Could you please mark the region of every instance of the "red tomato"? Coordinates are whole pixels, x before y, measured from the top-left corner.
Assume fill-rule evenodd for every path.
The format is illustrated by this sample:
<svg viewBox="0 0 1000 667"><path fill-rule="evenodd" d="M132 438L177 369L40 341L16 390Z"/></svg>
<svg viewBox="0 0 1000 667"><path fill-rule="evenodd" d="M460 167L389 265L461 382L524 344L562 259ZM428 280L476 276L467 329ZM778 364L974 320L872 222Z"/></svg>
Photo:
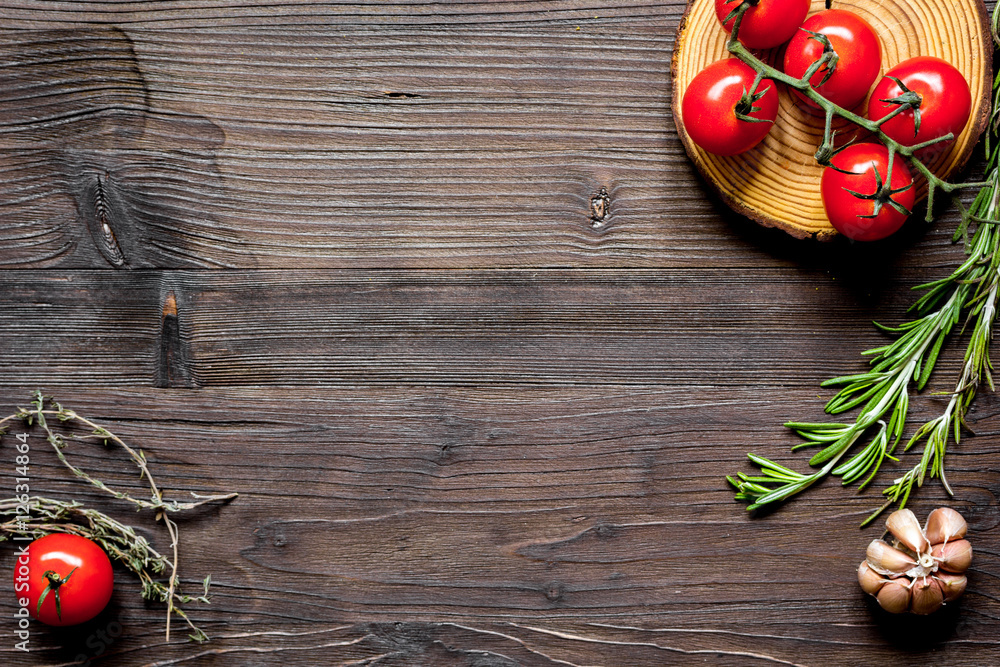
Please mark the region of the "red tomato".
<svg viewBox="0 0 1000 667"><path fill-rule="evenodd" d="M747 151L759 143L770 130L777 115L778 95L774 82L768 79L762 80L755 91L750 92L756 77L755 70L736 58L729 58L711 64L694 77L686 89L682 102L682 119L684 128L695 143L706 151L721 155L734 155ZM754 120L740 119L739 114Z"/></svg>
<svg viewBox="0 0 1000 667"><path fill-rule="evenodd" d="M903 225L914 203L913 180L903 158L895 155L892 166L891 182L887 182L889 151L883 144L862 143L849 146L835 155L830 162L834 166L824 169L821 179L821 193L826 214L834 228L849 239L860 241L872 241L884 238L895 232Z"/></svg>
<svg viewBox="0 0 1000 667"><path fill-rule="evenodd" d="M916 110L908 108L884 123L881 128L886 135L905 146L911 146L951 133L957 137L965 126L970 115L972 100L969 86L962 74L953 66L941 59L927 56L920 56L905 61L890 69L877 84L868 104L868 117L872 120L880 120L902 105L884 101L899 98L906 92L893 77L919 97ZM920 157L932 157L950 146L951 141L937 143L919 151ZM919 115L919 130L915 122Z"/></svg>
<svg viewBox="0 0 1000 667"><path fill-rule="evenodd" d="M18 597L27 597L29 613L42 622L54 626L76 625L90 620L102 611L111 598L113 586L113 570L108 556L97 544L83 537L71 534L54 533L33 541L28 547L28 587L26 596L18 584L18 572L15 566L15 587Z"/></svg>
<svg viewBox="0 0 1000 667"><path fill-rule="evenodd" d="M811 65L822 57L827 46L811 32L824 36L837 56L831 74L830 65L825 65L810 77L810 83L816 91L839 106L849 109L863 100L879 74L881 63L881 45L874 31L866 21L850 11L834 9L819 12L808 18L788 44L784 58L784 70L786 74L798 78L803 77ZM818 106L799 91L793 89L797 96L811 106Z"/></svg>
<svg viewBox="0 0 1000 667"><path fill-rule="evenodd" d="M784 43L792 37L807 15L811 0L761 0L748 9L742 19L738 37L740 42L750 49L769 49ZM715 0L715 9L718 18L727 32L731 32L735 21L735 17L726 20L745 0Z"/></svg>

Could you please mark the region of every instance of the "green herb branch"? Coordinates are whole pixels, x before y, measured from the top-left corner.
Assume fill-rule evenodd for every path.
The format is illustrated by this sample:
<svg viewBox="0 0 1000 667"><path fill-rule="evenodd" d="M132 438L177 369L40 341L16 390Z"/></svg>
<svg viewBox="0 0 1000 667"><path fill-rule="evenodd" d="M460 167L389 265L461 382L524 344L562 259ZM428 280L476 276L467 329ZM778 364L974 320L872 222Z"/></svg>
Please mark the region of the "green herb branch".
<svg viewBox="0 0 1000 667"><path fill-rule="evenodd" d="M0 435L5 433L9 423L19 419L28 425L38 424L60 461L76 476L102 491L142 509L154 511L156 521L164 522L170 539L171 557L163 556L131 528L96 510L83 507L80 503L34 496L0 499L0 542L18 536L36 538L55 532L73 533L95 541L115 560L121 563L138 577L142 585L142 597L167 603L166 640L170 640L171 618L175 614L184 619L191 630L190 638L198 642L208 640L207 635L191 621L180 605L195 600L209 604L210 575L203 580L204 594L196 597L182 594L177 590L179 529L171 514L214 502L227 501L237 497L236 493L202 496L192 494L196 500L185 502L165 499L150 471L144 453L131 447L115 434L36 391L30 409L21 408L14 414L0 420ZM64 451L69 441L88 441L101 440L106 447L111 442L124 449L140 471L140 478L147 481L152 496L147 500L114 489L69 462ZM53 430L47 418L92 429L89 435L64 435ZM157 579L163 572L169 572L166 585Z"/></svg>
<svg viewBox="0 0 1000 667"><path fill-rule="evenodd" d="M942 414L920 426L903 447L904 452L923 442L923 452L919 461L883 491L885 502L861 524L866 525L894 503L904 507L912 491L930 478L939 478L948 493L953 494L944 472L946 447L952 440L957 444L966 425L965 418L983 380L993 389L989 349L997 313L998 288L1000 281L1000 154L1000 76L995 80L992 113L985 140L987 176L969 209L962 208L962 218L952 241L965 240L966 260L947 277L913 288L925 293L910 307L914 319L895 327L875 325L896 339L862 354L871 358L868 372L826 380L823 387L841 387L825 407L825 412L834 415L861 408L853 423L813 422L789 422L785 424L805 440L793 449L821 447L808 463L822 467L809 474L799 473L765 458L749 453L749 460L761 469L761 475L738 474L726 478L737 490L736 499L749 502L750 511L788 499L829 475L840 477L844 486L860 480L859 491L874 479L886 458L892 459L906 428L911 384L919 392L926 387L943 346L959 323L969 335L962 368ZM929 182L928 218L933 204L930 198L935 188L950 192L956 187L942 182L906 149L877 133L890 149L908 157ZM825 100L806 84L801 90L827 110L827 130L824 145L830 142L831 112L855 120ZM735 26L729 50L742 59L745 49L735 40ZM1000 9L993 11L993 33L996 40ZM866 443L845 462L839 463L861 441ZM775 76L793 85L804 82ZM861 126L870 129L871 121L862 120Z"/></svg>

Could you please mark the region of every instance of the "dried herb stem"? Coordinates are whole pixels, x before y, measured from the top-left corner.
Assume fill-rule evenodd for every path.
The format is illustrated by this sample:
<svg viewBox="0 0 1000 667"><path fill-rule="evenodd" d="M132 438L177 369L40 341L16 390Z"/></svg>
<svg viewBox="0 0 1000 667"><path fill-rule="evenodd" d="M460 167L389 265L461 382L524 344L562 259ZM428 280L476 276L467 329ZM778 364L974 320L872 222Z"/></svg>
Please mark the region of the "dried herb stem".
<svg viewBox="0 0 1000 667"><path fill-rule="evenodd" d="M183 502L165 499L150 470L144 452L134 449L112 432L36 391L33 395L32 409L19 408L16 413L0 419L0 435L6 432L7 424L20 420L29 425L36 424L42 429L61 463L77 477L115 498L155 512L155 520L164 522L170 539L171 559L155 551L144 537L137 535L133 529L96 510L84 508L78 503L31 496L26 503L16 498L0 500L0 542L18 535L36 538L52 532L68 532L84 536L97 542L113 557L138 576L143 586L143 598L167 602L166 639L170 640L171 620L174 614L181 616L192 631L191 638L197 641L206 641L207 635L195 625L179 605L195 599L208 604L209 576L204 581L205 594L196 598L178 593L179 529L169 514L195 508L208 503L227 501L237 497L236 493L209 495L192 494L197 500ZM140 478L147 481L152 496L146 500L112 488L70 462L64 451L69 441L89 441L102 440L105 446L112 442L125 450L140 472ZM86 427L92 431L87 435L64 435L53 430L49 423L49 417L61 423ZM170 573L166 586L152 578L168 569ZM29 510L27 516L22 512L25 507Z"/></svg>

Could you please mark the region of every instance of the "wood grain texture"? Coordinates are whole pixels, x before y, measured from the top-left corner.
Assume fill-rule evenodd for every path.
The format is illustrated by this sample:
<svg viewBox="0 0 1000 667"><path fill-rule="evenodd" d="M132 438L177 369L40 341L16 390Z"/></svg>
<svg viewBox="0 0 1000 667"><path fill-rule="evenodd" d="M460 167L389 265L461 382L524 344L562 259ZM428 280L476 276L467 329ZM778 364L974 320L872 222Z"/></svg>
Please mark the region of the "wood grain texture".
<svg viewBox="0 0 1000 667"><path fill-rule="evenodd" d="M0 663L14 665L200 666L337 665L468 667L619 665L989 665L1000 650L999 401L985 392L970 419L975 432L948 453L949 478L977 549L968 594L939 617L904 621L883 615L856 587L854 569L878 528L857 529L879 496L825 483L768 516L749 517L723 480L754 451L801 470L805 463L783 421L822 417L822 378L863 368L858 352L884 340L870 321L899 322L912 297L907 288L951 270L963 251L949 242L954 214L928 229L913 224L897 241L867 246L800 243L734 215L710 194L686 159L670 118L669 62L682 2L74 3L0 2L0 414L8 414L38 387L141 447L168 494L238 491L238 500L181 518L181 581L190 592L211 572L213 603L189 608L212 642L163 641L163 606L141 602L136 581L121 571L112 605L94 622L68 632L32 626L32 654L0 641ZM87 503L137 526L155 545L167 546L161 526L78 483L31 430L32 490ZM114 450L72 446L71 457L114 485L137 492L143 483ZM929 484L910 503L921 515L946 500L939 485ZM948 345L933 389L947 389L961 350ZM912 402L913 419L931 418L942 399L928 393ZM0 636L13 630L14 600L0 594ZM914 462L912 453L886 465L884 481ZM11 571L14 551L0 547L0 574ZM14 452L3 438L0 461Z"/></svg>
<svg viewBox="0 0 1000 667"><path fill-rule="evenodd" d="M489 26L504 25L544 26L553 24L575 26L614 24L636 25L667 24L682 10L685 0L596 0L584 3L572 0L537 1L525 0L452 0L430 3L419 0L371 0L356 2L319 3L308 0L284 0L266 3L250 3L227 0L220 2L201 0L158 0L87 2L28 0L5 0L0 6L0 16L6 25L15 28L35 28L106 24L176 29L213 29L219 26L265 28L290 25L317 26L362 25L368 26L431 25Z"/></svg>
<svg viewBox="0 0 1000 667"><path fill-rule="evenodd" d="M9 272L0 276L0 328L0 375L8 382L54 385L143 386L155 381L163 386L326 385L363 383L500 384L601 384L748 385L765 379L789 385L814 386L827 374L855 373L865 368L859 352L887 340L869 325L872 318L899 322L910 299L906 284L880 274L841 275L773 269L709 270L682 269L667 271L411 271L286 273L274 271L232 272ZM939 375L947 378L957 359L943 359ZM858 347L840 345L849 336Z"/></svg>
<svg viewBox="0 0 1000 667"><path fill-rule="evenodd" d="M138 604L134 582L125 577L106 616L78 632L85 637L116 619L125 630L110 652L109 664L287 664L304 665L371 660L373 664L734 664L910 664L900 621L878 613L855 586L854 570L873 531L856 529L878 494L854 495L828 483L768 517L753 519L735 505L720 473L740 464L747 446L797 466L800 458L786 453L791 438L775 426L789 413L815 408L814 390L786 388L780 405L756 388L639 386L438 388L358 386L340 389L254 388L198 391L152 389L59 391L60 400L142 446L163 486L174 493L238 490L242 496L225 507L204 510L181 523L186 586L211 571L216 592L211 606L193 609L214 639L207 647L162 643L160 609ZM977 447L957 448L951 464L956 506L968 516L977 548L970 589L960 608L935 619L910 621L923 634L914 646L952 664L979 665L998 649L996 457L997 401L988 395L976 415ZM141 517L98 497L61 471L41 438L32 438L38 490L94 504L141 524L155 543L165 537ZM84 467L108 469L128 489L142 486L110 452L74 446L71 453ZM14 664L54 664L65 658L73 639L38 628L36 660ZM943 498L939 486L923 490L913 508L923 513ZM18 402L22 388L4 388L3 403Z"/></svg>
<svg viewBox="0 0 1000 667"><path fill-rule="evenodd" d="M0 265L8 267L130 268L265 267L599 267L697 265L757 266L783 256L799 259L802 247L749 229L744 218L719 215L724 206L707 196L678 142L669 112L672 33L652 28L578 33L574 30L519 32L432 28L410 29L279 30L265 34L236 30L202 34L91 27L56 31L7 31L0 40L11 66L0 69L0 165L7 177L0 184ZM599 221L594 214L595 200L604 207ZM948 217L938 239L947 239Z"/></svg>

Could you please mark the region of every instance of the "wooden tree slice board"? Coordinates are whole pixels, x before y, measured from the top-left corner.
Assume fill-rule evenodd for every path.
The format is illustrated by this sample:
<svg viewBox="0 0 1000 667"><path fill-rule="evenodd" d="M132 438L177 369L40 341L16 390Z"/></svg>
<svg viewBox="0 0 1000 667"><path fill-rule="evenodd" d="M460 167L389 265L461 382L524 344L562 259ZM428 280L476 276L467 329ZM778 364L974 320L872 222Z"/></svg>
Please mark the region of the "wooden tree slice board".
<svg viewBox="0 0 1000 667"><path fill-rule="evenodd" d="M691 79L708 64L729 56L726 46L728 36L716 17L713 0L690 0L679 27L672 64L673 84L673 114L684 148L704 178L732 209L766 226L780 228L799 238L830 239L838 234L827 220L818 190L822 169L812 157L823 138L823 116L800 105L786 86L779 86L779 110L776 124L762 143L743 155L727 157L710 154L697 147L684 130L681 115L681 99ZM934 173L947 179L967 163L988 120L992 79L992 45L987 12L982 0L849 0L833 3L835 8L850 9L869 22L882 42L882 73L896 64L917 55L937 56L953 64L968 80L974 101L970 121L952 146L929 164ZM780 67L783 47L759 54L768 63ZM850 133L863 138L851 124L841 120L837 137L847 138ZM813 0L809 15L825 8L823 0ZM925 185L918 183L920 200L925 196ZM863 112L866 102L854 110Z"/></svg>

